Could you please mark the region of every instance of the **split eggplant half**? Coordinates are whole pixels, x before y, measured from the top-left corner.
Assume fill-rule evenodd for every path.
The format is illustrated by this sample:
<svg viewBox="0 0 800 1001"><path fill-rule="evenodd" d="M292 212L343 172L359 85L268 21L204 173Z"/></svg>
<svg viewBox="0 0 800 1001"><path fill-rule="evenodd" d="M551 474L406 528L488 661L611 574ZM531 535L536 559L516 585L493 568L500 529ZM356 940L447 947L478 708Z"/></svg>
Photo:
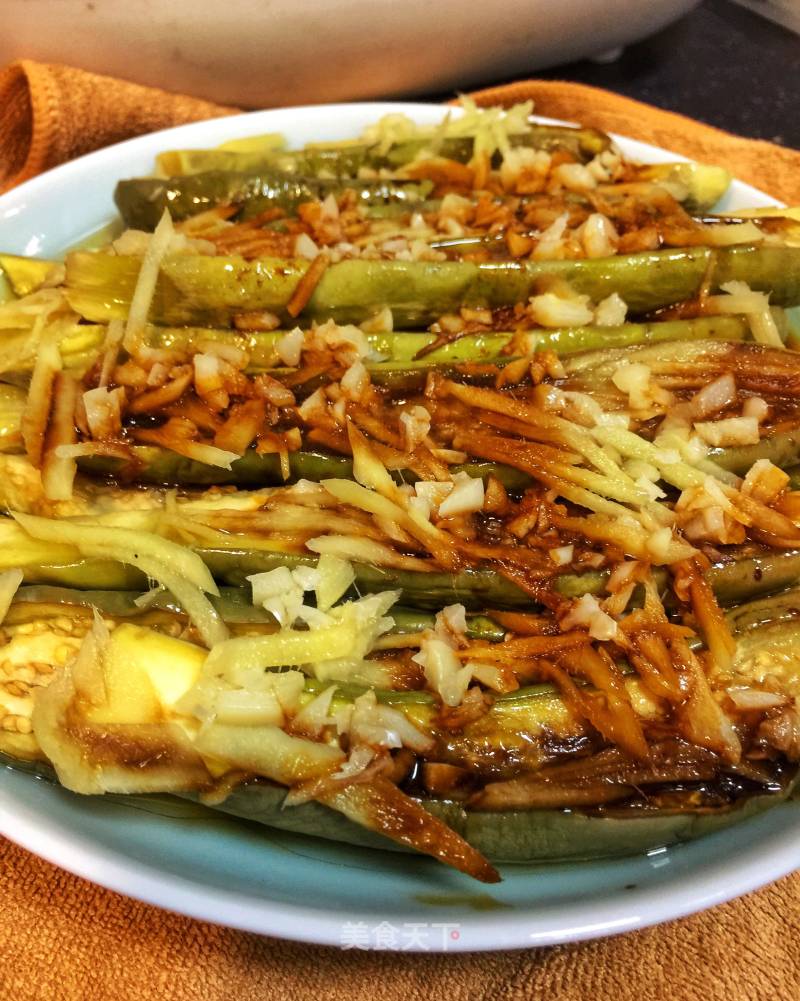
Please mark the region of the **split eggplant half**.
<svg viewBox="0 0 800 1001"><path fill-rule="evenodd" d="M454 728L430 692L377 688L319 679L328 665L321 659L303 673L285 666L243 683L241 652L276 635L276 626L241 596L224 595L217 604L235 636L226 642L236 657L211 664L179 605L161 600L142 610L131 595L23 587L6 616L6 651L15 665L7 672L0 704L4 717L0 749L5 756L34 764L81 792L168 792L197 799L232 814L272 826L373 847L409 846L436 856L484 880L494 875L477 853L498 861L578 859L643 851L717 830L792 796L797 771L774 753L800 738L796 708L772 687L800 688L800 592L744 604L728 617L738 650L725 683L762 755L737 762L679 736L662 734L643 761L601 743L577 706L600 694L587 683L574 702L552 683L531 684L497 695L491 707ZM416 746L362 775L355 790L348 780L345 755L336 744L315 741L328 720L355 715L367 726L389 726ZM632 670L620 671L621 687L634 701L636 719L655 725L656 712ZM478 644L510 642L502 621L468 630ZM392 672L389 645L375 660ZM766 659L781 666L767 684ZM402 611L397 620L423 626Z"/></svg>

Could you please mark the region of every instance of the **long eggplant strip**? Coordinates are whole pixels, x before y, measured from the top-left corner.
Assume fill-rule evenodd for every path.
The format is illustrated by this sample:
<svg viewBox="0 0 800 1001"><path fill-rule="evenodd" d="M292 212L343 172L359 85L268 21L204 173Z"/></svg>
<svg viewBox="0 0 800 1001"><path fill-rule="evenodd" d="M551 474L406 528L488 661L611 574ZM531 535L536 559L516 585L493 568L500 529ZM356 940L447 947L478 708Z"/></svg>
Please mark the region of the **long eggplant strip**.
<svg viewBox="0 0 800 1001"><path fill-rule="evenodd" d="M350 174L343 177L315 177L312 162L308 173L286 172L277 165L247 166L242 162L239 167L209 167L202 171L164 178L138 178L120 181L115 190L115 202L126 225L131 228L153 230L166 208L174 220L183 220L219 205L236 205L244 218L249 218L274 205L291 212L301 203L340 193L346 189L355 190L360 203L366 205L398 204L414 208L429 192L431 184L410 182L399 179L364 182ZM643 180L669 184L689 211L709 211L729 186L730 175L721 168L692 164L662 164L636 170ZM278 161L293 154L279 154ZM228 153L223 157L230 162L233 154Z"/></svg>
<svg viewBox="0 0 800 1001"><path fill-rule="evenodd" d="M690 162L638 165L635 170L637 180L666 184L688 212L710 212L731 184L732 175L726 169L718 166Z"/></svg>
<svg viewBox="0 0 800 1001"><path fill-rule="evenodd" d="M167 208L174 220L182 220L219 205L236 205L242 208L244 217L256 215L268 207L277 206L288 211L295 209L301 203L324 198L329 194L342 192L340 180L286 175L277 171L261 171L257 173L210 171L204 173L169 179L143 178L121 181L117 185L114 195L115 202L125 224L132 229L153 230ZM430 182L351 180L346 187L355 190L360 202L366 205L397 201L413 206L424 199L431 189Z"/></svg>
<svg viewBox="0 0 800 1001"><path fill-rule="evenodd" d="M425 353L417 362L415 356L436 341L436 335L420 331L365 335L372 351L385 360L365 363L374 384L405 387L420 384L433 366L480 362L486 364L502 365L513 359L504 353L515 334L490 331L464 335ZM540 328L528 335L529 350L552 351L561 356L582 352L647 344L708 339L742 342L750 337L749 325L742 317L721 316L647 323L627 323L617 326L592 326L550 329ZM279 378L292 370L278 368L277 344L287 331L241 333L235 330L198 327L153 327L147 329L147 343L152 347L190 353L209 343L228 344L244 350L249 354L248 373L267 371ZM103 343L107 328L100 324L75 324L67 327L58 345L65 368L82 371L91 365ZM22 375L32 371L36 355L30 330L5 332L0 340L0 371L6 374Z"/></svg>
<svg viewBox="0 0 800 1001"><path fill-rule="evenodd" d="M294 176L313 177L321 171L327 177L334 173L341 187L364 166L374 169L406 166L424 147L419 141L395 145L384 157L363 146L309 149L304 151L257 154L220 150L187 150L162 154L158 159L159 165L169 176L169 182L180 198L180 185L187 180L187 175L212 177L221 173L237 174L271 170ZM678 200L690 211L710 211L727 189L732 175L722 167L688 162L640 165L634 171L637 180L668 184L675 192ZM591 158L608 146L607 138L591 130L573 130L542 126L528 137L512 137L512 144L548 150L567 149L585 159ZM470 158L472 146L470 140L445 140L438 154L463 163Z"/></svg>
<svg viewBox="0 0 800 1001"><path fill-rule="evenodd" d="M27 621L33 616L44 614L61 614L65 607L89 609L94 608L118 619L139 619L156 611L185 616L185 610L169 592L156 593L143 605L135 603L142 595L137 591L105 590L83 590L47 585L22 586L17 592L6 620L10 624ZM726 611L726 618L733 632L741 632L764 624L798 618L800 611L797 591L792 589L735 605ZM209 597L227 625L277 627L274 618L264 610L252 605L250 587L222 587L219 596ZM395 606L390 613L394 623L389 635L417 635L435 626L435 615L416 608ZM502 642L508 631L489 614L467 613L466 618L466 636L470 639L496 643ZM518 700L545 691L557 691L553 685L542 685L499 696L502 701ZM414 694L385 691L379 697L384 701L415 699L430 700L430 693L420 692ZM353 688L350 697L354 698L364 690Z"/></svg>
<svg viewBox="0 0 800 1001"><path fill-rule="evenodd" d="M64 607L89 609L94 608L117 619L138 619L155 612L164 612L173 615L185 615L184 609L169 592L156 593L143 604L136 604L142 593L135 591L109 590L83 590L47 585L28 585L19 589L5 621L12 625L45 614L62 615ZM726 618L733 632L740 633L767 623L798 619L800 611L797 591L792 589L735 605L725 612ZM274 619L267 611L252 605L250 587L222 587L219 595L209 597L227 625L277 627ZM417 608L394 606L390 614L394 624L389 635L417 635L435 626L435 615ZM469 639L497 643L505 639L507 630L489 614L466 614L466 635ZM509 702L556 689L554 685L540 685L497 697L502 701ZM385 691L379 695L382 701L403 700L410 698L430 701L430 692L413 693ZM351 697L355 697L364 690L353 686Z"/></svg>
<svg viewBox="0 0 800 1001"><path fill-rule="evenodd" d="M776 432L767 432L757 444L711 450L708 457L723 468L739 475L744 476L757 460L766 459L783 469L797 465L800 460L800 427L788 431Z"/></svg>
<svg viewBox="0 0 800 1001"><path fill-rule="evenodd" d="M62 622L68 608L82 616L86 626L91 623L91 609L96 608L111 620L122 622L145 617L155 611L165 612L163 620L147 628L159 633L175 622L175 616L184 615L181 605L169 596L158 596L143 609L136 606L134 599L138 592L80 592L65 588L27 587L20 590L9 609L7 623L12 627L37 622ZM759 647L765 636L789 642L800 624L800 592L793 590L780 595L748 602L725 615L729 625L742 642L742 656ZM539 683L496 695L488 714L490 729L511 727L536 732L550 727L557 729L556 716L564 718L558 686L552 683ZM380 702L409 710L416 719L430 725L437 706L436 697L428 690L406 690L378 689L374 691ZM228 622L262 625L269 615L252 607L246 612L249 589L224 589L216 604ZM342 682L336 685L336 705L351 702L369 690L365 685ZM307 703L331 684L309 676L305 681L303 700ZM420 623L432 618L416 609L392 609L392 616L409 624L415 619ZM478 624L475 640L482 638L481 632L491 633L490 642L499 643L504 637L492 623L493 632ZM633 677L630 665L623 665L624 676ZM471 616L472 621L477 624L482 617Z"/></svg>
<svg viewBox="0 0 800 1001"><path fill-rule="evenodd" d="M339 322L363 322L383 306L391 307L398 326L428 325L438 317L467 305L501 306L523 301L546 279L566 279L576 291L599 301L616 290L635 314L693 298L706 281L713 290L733 279L747 282L751 288L770 292L772 305L800 304L800 248L770 246L658 251L587 260L478 263L344 260L327 268L302 314L307 319L333 319ZM282 315L309 264L301 261L270 258L248 261L235 257L172 256L163 261L150 316L156 323L214 325L229 322L234 314L254 310L268 310ZM67 257L66 296L73 309L89 321L100 322L126 317L140 266L139 258L79 252Z"/></svg>
<svg viewBox="0 0 800 1001"><path fill-rule="evenodd" d="M669 845L688 841L722 830L792 797L797 782L780 792L754 796L738 804L701 813L656 810L636 816L593 815L574 810L532 810L475 812L456 802L422 798L421 805L444 821L484 856L498 862L537 862L576 861L639 854ZM281 829L365 847L400 850L392 841L375 835L320 804L308 803L290 809L282 807L286 792L279 787L257 782L250 782L238 787L215 809L234 816Z"/></svg>
<svg viewBox="0 0 800 1001"><path fill-rule="evenodd" d="M284 480L279 456L272 454L260 454L251 448L240 458L233 461L229 470L195 461L168 450L154 446L134 446L130 449L134 457L133 465L122 460L97 456L80 458L79 463L80 470L93 477L113 477L121 474L134 482L182 486L220 485L233 484L240 486L278 486L301 479L317 481L327 478L352 478L352 460L348 457L310 450L291 452L288 456L290 474L289 481ZM529 484L529 477L511 467L491 462L470 462L451 467L454 472L463 471L474 477L495 476L508 490L519 491ZM397 482L413 483L418 478L410 470L396 473Z"/></svg>
<svg viewBox="0 0 800 1001"><path fill-rule="evenodd" d="M425 572L379 568L371 565L354 563L355 585L359 592L373 593L388 590L400 590L402 603L421 609L438 609L451 603L463 603L470 611L490 608L531 609L531 597L501 574L489 568L469 568L454 574L438 571ZM0 548L0 569L21 567L27 584L47 584L84 590L102 589L129 590L146 587L145 577L128 567L107 561L91 560L81 561L71 546L63 546L55 558L51 545L28 540L20 530L1 522L7 545ZM727 606L792 587L800 578L800 552L780 551L745 557L733 562L713 566L708 572L708 578L720 603ZM316 565L316 557L247 546L246 538L232 537L233 547L193 546L219 583L235 588L247 586L247 576L278 568ZM600 570L587 573L561 573L555 577L555 588L565 597L603 593L607 575Z"/></svg>
<svg viewBox="0 0 800 1001"><path fill-rule="evenodd" d="M24 611L24 604L42 606L57 605L79 606L86 608L96 607L101 611L120 618L136 618L151 611L162 611L174 614L185 614L181 605L168 591L157 594L142 607L135 602L142 595L137 591L92 590L83 591L55 586L40 585L19 588L15 596L15 612ZM211 602L227 624L276 626L275 620L268 612L252 605L250 587L234 588L220 588L220 596L210 596ZM417 634L434 627L435 615L415 609L395 606L390 614L395 623L389 634L401 635ZM466 636L471 639L499 642L506 636L506 630L488 615L470 613L466 618Z"/></svg>
<svg viewBox="0 0 800 1001"><path fill-rule="evenodd" d="M418 797L419 805L445 822L480 853L498 863L579 861L639 854L665 846L687 842L725 829L797 796L798 782L796 778L780 791L753 796L737 804L700 813L653 809L640 814L610 810L594 814L573 810L506 810L478 813L455 801ZM233 789L224 801L193 815L195 821L212 820L217 812L272 828L365 848L405 853L411 851L347 819L344 815L315 802L285 808L286 788L265 781L251 780ZM54 783L53 770L44 762L23 761L0 753L0 764ZM172 797L148 796L137 799L150 810L172 816L178 807ZM183 793L181 798L199 805L192 810L200 809L201 798L195 793Z"/></svg>
<svg viewBox="0 0 800 1001"><path fill-rule="evenodd" d="M426 609L460 602L470 609L531 607L531 598L502 574L488 567L468 568L455 574L434 570L428 572L390 569L355 562L356 587L361 593L400 589L404 603ZM26 584L51 584L82 589L133 589L146 587L145 579L130 567L104 560L81 560L76 550L68 543L57 546L31 539L12 521L0 521L4 544L0 550L0 569L19 567L24 571ZM710 567L708 578L721 604L730 605L792 586L800 579L800 553L789 550L750 555ZM219 583L234 587L246 587L248 576L283 566L291 568L315 564L315 556L277 550L268 543L255 547L248 544L247 536L231 536L231 546L197 545L193 547ZM607 575L602 570L580 574L566 572L555 575L554 586L565 597L602 593Z"/></svg>
<svg viewBox="0 0 800 1001"><path fill-rule="evenodd" d="M120 476L127 482L179 486L205 486L235 484L244 487L279 486L302 479L316 481L328 478L352 478L352 460L348 457L311 449L289 453L289 480L284 480L279 456L272 454L260 454L252 449L233 462L230 470L192 460L173 451L155 446L136 445L129 448L134 461L100 456L85 456L78 459L80 470L88 476L99 479ZM20 449L19 420L24 397L21 390L9 386L0 396L0 449L11 451ZM500 481L507 490L519 492L531 484L528 474L504 464L485 461L474 461L451 466L453 472L466 472L471 476L486 479L491 476ZM765 437L757 446L719 450L714 459L723 467L744 474L758 458L769 458L782 467L773 450L773 442L781 436ZM414 483L418 477L412 471L395 471L396 482ZM791 434L791 444L796 448L797 436ZM746 451L746 461L740 461L740 451ZM786 458L795 458L786 445Z"/></svg>
<svg viewBox="0 0 800 1001"><path fill-rule="evenodd" d="M323 145L310 145L298 151L263 149L258 150L202 149L165 151L157 157L158 167L169 175L187 175L210 171L250 171L269 168L290 174L335 176L340 179L356 176L363 166L375 169L403 166L415 158L421 151L430 146L431 140L426 138L393 143L385 153L376 145L370 145L357 140ZM547 150L563 149L587 161L610 147L611 139L596 129L531 123L528 134L509 137L512 145ZM466 163L472 157L473 141L469 138L445 138L437 144L438 155Z"/></svg>
<svg viewBox="0 0 800 1001"><path fill-rule="evenodd" d="M284 481L279 456L272 454L259 454L252 449L232 462L230 470L208 465L156 446L131 446L134 464L127 464L122 460L97 456L79 458L79 467L87 474L100 477L118 475L122 470L132 482L184 485L190 486L234 483L243 486L279 485L299 479L352 478L352 463L349 458L309 449L289 453L290 481ZM781 468L795 467L800 457L800 430L765 436L757 445L719 449L710 454L713 461L723 468L744 476L756 461L765 457ZM473 476L495 476L508 490L519 491L531 484L528 474L500 462L475 461L451 466L454 472L464 471ZM397 481L413 483L417 477L410 471L394 474ZM11 407L18 402L16 398L5 407L9 429L13 432Z"/></svg>
<svg viewBox="0 0 800 1001"><path fill-rule="evenodd" d="M797 777L790 772L778 783L772 783L772 791L714 807L706 807L700 814L682 810L679 804L667 809L630 807L615 815L614 808L587 815L578 811L497 810L477 812L466 804L424 796L416 798L420 806L451 825L478 850L495 859L524 860L570 857L601 857L653 845L652 839L667 840L698 836L788 799L796 789ZM477 737L488 751L493 746L507 753L522 735L566 739L579 733L582 725L571 717L552 686L537 686L498 697L486 717L465 727L461 738L469 755ZM386 848L391 846L384 841L362 840L363 833L349 825L329 824L327 811L287 807L275 812L283 803L285 789L260 780L250 781L235 789L217 808L274 826ZM770 614L768 603L759 602L741 610L743 657L776 640L788 649L797 631L797 610L787 617L787 602L781 599ZM381 693L416 722L433 723L434 704L428 693ZM12 735L0 741L6 764L52 778L52 772L31 738L26 761L18 759ZM37 620L34 607L25 621L61 620L59 609L42 606ZM452 737L439 734L437 753L447 756L454 748ZM349 692L337 691L336 707L361 693L359 688ZM309 685L308 699L318 692L320 685ZM525 771L525 762L520 759L512 769ZM490 755L482 760L484 768L493 766ZM624 839L621 844L606 837L613 834Z"/></svg>
<svg viewBox="0 0 800 1001"><path fill-rule="evenodd" d="M371 593L397 589L401 591L401 600L423 609L439 609L448 604L463 603L468 609L477 610L487 607L530 607L530 598L513 584L494 571L466 569L455 574L438 571L426 573L401 571L354 563L355 585L360 592ZM0 552L0 569L21 568L26 584L42 584L86 590L145 590L148 581L142 574L122 564L92 559L81 560L78 556L55 559L48 557L44 544L34 553ZM247 576L281 567L316 566L317 557L258 549L193 547L219 583L235 588L247 586Z"/></svg>
<svg viewBox="0 0 800 1001"><path fill-rule="evenodd" d="M706 575L720 604L728 608L762 595L774 594L796 585L800 578L800 552L781 551L741 557L728 563L716 564L709 568ZM565 597L574 598L588 593L598 595L605 593L607 573L603 571L591 571L584 573L561 574L556 581L556 590ZM656 581L661 585L667 585L666 574L660 570L655 570Z"/></svg>
<svg viewBox="0 0 800 1001"><path fill-rule="evenodd" d="M734 316L718 316L681 320L670 320L647 323L627 323L617 326L592 326L539 329L530 333L531 342L536 339L536 350L553 350L559 355L642 344L710 338L735 342L749 338L749 328L745 319ZM149 340L152 346L186 350L202 339L234 344L245 349L250 356L250 369L275 367L275 346L286 331L241 334L227 329L179 328L151 328ZM426 353L423 360L428 363L491 362L505 357L503 353L515 335L507 332L486 331L461 336ZM436 335L417 331L365 335L373 352L384 357L384 362L366 363L373 380L394 365L413 362L418 353L436 340Z"/></svg>
<svg viewBox="0 0 800 1001"><path fill-rule="evenodd" d="M462 375L480 379L492 378L498 368L513 360L508 356L482 352L474 342L510 341L511 334L486 337L468 338L472 343L460 347L453 341L453 350L447 351L448 344L420 361L395 361L370 363L366 365L372 383L398 392L423 389L428 373L438 368L450 378ZM255 355L244 370L248 374L268 373L279 379L292 374L292 369L271 367L278 360L272 344L261 345L256 338L240 338L237 345L235 331L210 330L214 337L203 336L205 328L156 328L149 341L155 346L177 347L184 344L187 351L191 351L194 343L198 345L211 341L242 347L249 342L255 345ZM97 352L102 345L106 327L93 324L75 324L73 333L68 332L59 345L64 367L79 373L85 372L97 359ZM20 331L13 339L5 337L0 348L0 372L9 380L20 379L32 372L36 356L23 352L30 341L31 331ZM556 336L544 335L538 349L545 351L551 340L555 347L560 341L570 350L580 350L581 335L593 339L595 332L592 327L581 331L553 332ZM639 334L637 330L609 329L615 345L637 343ZM747 329L744 323L732 323L711 326L725 328L725 339L731 340L747 336ZM417 337L419 350L434 339L417 332L404 334L405 338ZM469 355L473 347L476 360L463 362L447 360L447 356ZM490 367L484 371L465 372L462 366L479 364ZM671 340L677 332L657 331L660 340ZM312 379L302 383L308 392L315 388L319 380ZM705 336L699 330L695 336Z"/></svg>

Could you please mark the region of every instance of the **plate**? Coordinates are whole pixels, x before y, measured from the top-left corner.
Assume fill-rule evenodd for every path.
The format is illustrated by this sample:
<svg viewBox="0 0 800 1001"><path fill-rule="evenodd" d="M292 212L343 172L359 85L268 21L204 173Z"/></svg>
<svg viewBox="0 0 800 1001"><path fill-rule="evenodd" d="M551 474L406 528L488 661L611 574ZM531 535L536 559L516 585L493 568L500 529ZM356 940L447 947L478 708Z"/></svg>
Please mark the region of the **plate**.
<svg viewBox="0 0 800 1001"><path fill-rule="evenodd" d="M487 888L427 858L351 847L249 825L176 801L115 797L84 798L64 791L48 782L0 767L0 833L51 862L110 889L192 917L268 935L348 948L443 952L508 949L569 942L625 932L702 910L764 885L800 866L800 806L788 804L701 840L625 859L586 863L501 866L503 883ZM165 149L209 146L247 134L283 131L292 145L357 135L364 125L389 112L404 111L423 124L439 121L442 108L429 105L372 103L276 110L193 124L134 139L61 166L0 198L0 250L26 254L54 255L98 230L113 218L112 191L118 178L151 172L155 154ZM727 209L778 204L764 193L735 181L720 207ZM649 162L683 159L648 145L617 137L626 155Z"/></svg>

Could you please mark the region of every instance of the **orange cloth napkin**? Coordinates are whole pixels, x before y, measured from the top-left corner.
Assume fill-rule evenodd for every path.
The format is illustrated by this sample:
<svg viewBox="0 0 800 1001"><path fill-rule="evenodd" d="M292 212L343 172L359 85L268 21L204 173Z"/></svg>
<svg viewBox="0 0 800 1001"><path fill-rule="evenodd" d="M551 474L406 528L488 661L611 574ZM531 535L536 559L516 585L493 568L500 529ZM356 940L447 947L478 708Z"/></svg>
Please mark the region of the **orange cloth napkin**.
<svg viewBox="0 0 800 1001"><path fill-rule="evenodd" d="M346 951L280 942L192 921L118 896L65 873L0 839L0 982L4 996L19 1001L83 1001L87 996L107 1001L231 1001L306 998L348 1001L464 1001L545 998L549 1001L664 1001L667 997L679 1001L796 1001L800 995L800 872L748 897L669 925L603 941L526 952L435 956ZM91 149L158 128L231 113L231 109L72 69L21 61L0 72L0 191ZM789 202L800 203L800 152L738 137L617 95L573 83L527 81L475 94L480 104L511 103L533 97L538 113L575 120L642 139L698 159L726 164L736 175Z"/></svg>
<svg viewBox="0 0 800 1001"><path fill-rule="evenodd" d="M768 889L682 921L606 940L537 950L451 955L348 951L277 941L210 925L161 911L94 886L61 871L0 839L0 988L10 1001L273 1001L540 1001L797 1001L800 991L800 872Z"/></svg>
<svg viewBox="0 0 800 1001"><path fill-rule="evenodd" d="M166 127L236 113L238 109L167 92L68 67L21 60L0 71L0 193L60 163L118 141ZM741 138L693 120L595 87L565 82L532 80L483 90L472 95L481 104L509 104L533 98L538 114L568 119L649 142L705 162L724 164L740 179L760 187L776 197L793 204L800 203L800 152L763 141Z"/></svg>
<svg viewBox="0 0 800 1001"><path fill-rule="evenodd" d="M0 71L0 193L54 166L96 149L142 134L185 123L217 117L239 111L187 96L170 94L150 88L68 67L21 60Z"/></svg>

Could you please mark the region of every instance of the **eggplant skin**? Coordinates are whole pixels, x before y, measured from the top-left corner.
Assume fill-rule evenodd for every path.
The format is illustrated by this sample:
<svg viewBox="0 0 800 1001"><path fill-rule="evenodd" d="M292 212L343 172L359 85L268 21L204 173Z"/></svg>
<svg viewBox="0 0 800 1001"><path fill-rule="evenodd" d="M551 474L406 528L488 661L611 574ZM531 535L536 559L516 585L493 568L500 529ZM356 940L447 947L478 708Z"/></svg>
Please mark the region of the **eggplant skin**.
<svg viewBox="0 0 800 1001"><path fill-rule="evenodd" d="M703 813L679 812L656 812L623 818L595 816L577 811L543 810L483 812L468 810L458 802L442 800L417 800L425 809L437 816L492 862L505 863L580 862L635 855L666 846L687 842L722 830L800 796L800 770L780 792L753 795L732 806ZM411 850L353 823L344 816L315 801L283 809L287 789L262 779L241 784L222 802L211 806L209 810L275 829L364 848L414 854ZM20 761L0 752L0 764L58 783L51 765L44 761ZM141 796L134 797L137 802L175 800L175 795ZM202 804L202 796L193 792L182 793L178 798Z"/></svg>
<svg viewBox="0 0 800 1001"><path fill-rule="evenodd" d="M136 178L118 182L114 195L115 203L127 227L153 231L166 208L174 220L183 220L218 205L232 204L244 209L244 217L249 218L272 206L293 210L302 202L325 198L328 193L339 194L343 188L342 181L290 175L267 169L256 172L244 172L216 170L165 179L157 178ZM347 186L355 190L362 204L384 204L397 202L413 205L422 201L430 191L431 184L397 181L361 181L354 178Z"/></svg>
<svg viewBox="0 0 800 1001"><path fill-rule="evenodd" d="M421 805L441 819L492 862L525 863L569 861L587 861L640 854L657 848L693 840L731 826L790 799L798 789L797 777L781 792L754 795L731 807L704 813L655 813L624 818L594 816L574 811L544 810L489 812L470 811L454 801L420 800ZM242 784L214 809L239 818L274 828L362 847L394 851L409 851L395 843L356 825L343 816L316 802L282 809L286 789L260 781ZM193 793L184 798L199 799Z"/></svg>

